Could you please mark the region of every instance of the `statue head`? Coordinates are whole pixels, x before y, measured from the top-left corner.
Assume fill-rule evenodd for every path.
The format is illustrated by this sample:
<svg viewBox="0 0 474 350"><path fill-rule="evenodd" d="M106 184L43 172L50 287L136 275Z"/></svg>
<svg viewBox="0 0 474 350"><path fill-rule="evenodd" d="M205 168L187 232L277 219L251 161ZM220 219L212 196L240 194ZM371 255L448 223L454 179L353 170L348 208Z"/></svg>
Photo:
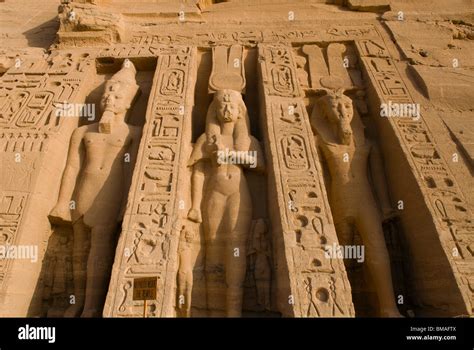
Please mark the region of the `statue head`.
<svg viewBox="0 0 474 350"><path fill-rule="evenodd" d="M219 122L223 123L232 122L236 122L241 115L245 113L245 106L240 93L234 90L224 89L225 90L220 90L215 93L214 99L216 107L217 117Z"/></svg>
<svg viewBox="0 0 474 350"><path fill-rule="evenodd" d="M254 234L258 237L259 237L265 234L266 230L266 224L264 219L260 218L256 220L254 226Z"/></svg>
<svg viewBox="0 0 474 350"><path fill-rule="evenodd" d="M221 129L224 124L229 123L234 123L233 133L235 150L248 150L250 143L250 124L247 109L243 100L240 92L229 89L223 89L217 91L209 108L206 121L206 132L208 143L212 143L217 136L221 134Z"/></svg>
<svg viewBox="0 0 474 350"><path fill-rule="evenodd" d="M101 99L101 106L103 114L99 124L106 129L108 124L113 123L116 115L124 118L127 112L130 108L139 90L136 80L136 70L132 62L126 59L123 64L121 70L112 76L105 84L105 89Z"/></svg>
<svg viewBox="0 0 474 350"><path fill-rule="evenodd" d="M328 94L318 99L318 106L325 117L336 129L339 137L343 144L349 144L352 136L351 122L354 115L353 104L351 98L345 95L343 89L339 89L337 90L328 90Z"/></svg>

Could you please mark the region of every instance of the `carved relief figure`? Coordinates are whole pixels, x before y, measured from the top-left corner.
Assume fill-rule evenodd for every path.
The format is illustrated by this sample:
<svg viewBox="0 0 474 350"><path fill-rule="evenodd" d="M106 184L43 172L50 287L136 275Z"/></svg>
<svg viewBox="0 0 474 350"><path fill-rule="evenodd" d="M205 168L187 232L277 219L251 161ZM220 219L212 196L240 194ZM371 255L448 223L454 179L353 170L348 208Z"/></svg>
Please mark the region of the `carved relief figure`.
<svg viewBox="0 0 474 350"><path fill-rule="evenodd" d="M382 221L394 215L389 202L381 158L375 144L365 137L363 124L358 114L354 112L352 100L344 94L343 89L328 90L326 95L318 99L312 113L311 123L316 136L316 140L321 156L325 159L329 172L330 181L329 186L329 198L338 236L343 244L349 241L354 229L361 235L365 248L367 265L373 278L378 296L381 316L390 317L400 316L396 304L393 290L389 257L383 234ZM378 200L382 208L381 214L369 180L368 167L371 171L370 175Z"/></svg>
<svg viewBox="0 0 474 350"><path fill-rule="evenodd" d="M199 137L195 145L188 165L193 166L192 185L192 206L188 214L190 220L203 223L205 243L205 265L207 300L208 309L211 315L216 315L216 307L213 302L218 299L221 292L220 288L215 288L216 275L223 274L226 282L225 301L225 311L227 316L236 317L241 315L242 309L243 287L246 271L246 246L252 219L252 204L248 186L243 170L256 163L254 170L261 171L264 167L262 153L258 140L250 135L248 114L240 92L224 89L216 92L209 108L206 120L206 132ZM237 164L231 161L222 161L219 152L236 152L247 152L246 161ZM205 169L209 169L207 185L204 189Z"/></svg>
<svg viewBox="0 0 474 350"><path fill-rule="evenodd" d="M72 247L71 236L66 233L60 232L56 232L52 238L48 253L45 258L45 274L43 280L43 315L50 317L61 317L64 312L64 298L69 302L69 295L71 291L72 283L72 267L71 254Z"/></svg>
<svg viewBox="0 0 474 350"><path fill-rule="evenodd" d="M248 255L252 258L250 263L253 267L257 296L257 303L266 310L270 310L271 306L270 292L271 282L271 250L268 238L267 226L264 219L260 218L253 221L252 236L249 242L249 248Z"/></svg>
<svg viewBox="0 0 474 350"><path fill-rule="evenodd" d="M72 134L66 166L63 176L57 205L53 209L50 214L51 222L61 224L71 222L74 230L73 257L75 304L71 305L65 313L65 317L73 317L81 315L85 317L99 317L101 313L113 261L118 223L122 220L141 133L141 128L126 124L126 115L139 91L139 87L136 82L136 69L130 61L126 60L121 70L105 83L105 91L101 100L102 115L100 122L80 127Z"/></svg>
<svg viewBox="0 0 474 350"><path fill-rule="evenodd" d="M178 251L178 257L179 263L177 280L178 292L178 301L177 299L178 310L177 314L181 317L191 317L191 305L193 281L193 269L196 262L198 250L196 246L199 242L198 232L197 232L189 225L183 225L180 232Z"/></svg>

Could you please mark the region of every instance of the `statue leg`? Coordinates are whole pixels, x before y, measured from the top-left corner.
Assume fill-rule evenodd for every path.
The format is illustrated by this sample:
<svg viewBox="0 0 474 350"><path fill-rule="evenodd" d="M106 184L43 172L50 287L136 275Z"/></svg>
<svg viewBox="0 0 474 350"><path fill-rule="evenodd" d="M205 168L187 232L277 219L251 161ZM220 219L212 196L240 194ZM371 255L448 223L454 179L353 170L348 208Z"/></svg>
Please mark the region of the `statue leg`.
<svg viewBox="0 0 474 350"><path fill-rule="evenodd" d="M381 222L382 222L378 209L374 206L369 205L365 205L360 207L360 214L356 221L357 228L362 237L365 248L365 252L367 265L374 281L379 301L380 309L380 315L384 317L401 317L396 304L393 289L390 262L388 251L386 246Z"/></svg>
<svg viewBox="0 0 474 350"><path fill-rule="evenodd" d="M193 272L192 270L193 266L191 266L189 270L187 272L185 278L185 286L186 284L185 291L185 313L186 317L191 317L191 304L192 298L193 278Z"/></svg>
<svg viewBox="0 0 474 350"><path fill-rule="evenodd" d="M270 310L271 304L271 297L270 299L271 292L270 288L271 286L271 267L268 256L262 254L261 256L257 256L254 273L257 292L257 298L258 304L262 306L266 310Z"/></svg>
<svg viewBox="0 0 474 350"><path fill-rule="evenodd" d="M178 274L178 313L177 311L179 317L190 317L191 301L193 281L193 265L191 261L190 257L192 253L191 251L192 247L183 247L179 257L180 263Z"/></svg>
<svg viewBox="0 0 474 350"><path fill-rule="evenodd" d="M339 243L340 246L352 245L354 240L354 221L353 217L348 218L344 218L341 214L339 217L337 213L333 216L341 219L335 222L335 226ZM353 260L348 259L344 259L344 263L347 270L350 270L354 268L354 264Z"/></svg>
<svg viewBox="0 0 474 350"><path fill-rule="evenodd" d="M89 250L90 228L84 224L82 217L74 223L73 228L73 269L74 291L74 303L64 312L64 317L79 317L84 306L85 299L86 279L86 270L88 251Z"/></svg>
<svg viewBox="0 0 474 350"><path fill-rule="evenodd" d="M247 238L251 227L252 213L252 204L250 195L247 189L241 189L240 193L235 193L229 198L227 214L230 224L229 238L225 249L227 293L226 298L226 313L228 317L240 317L242 313L243 295L243 284L246 276L247 256L246 248Z"/></svg>
<svg viewBox="0 0 474 350"><path fill-rule="evenodd" d="M99 225L91 229L91 247L87 264L87 273L86 298L82 317L101 317L103 305L107 291L114 256L115 240L117 225Z"/></svg>
<svg viewBox="0 0 474 350"><path fill-rule="evenodd" d="M222 270L224 263L222 258L223 254L222 240L218 235L218 231L225 219L224 214L226 206L226 197L222 194L218 192L212 192L207 199L206 211L203 218L205 245L205 265L206 287L206 302L209 316L222 316L218 309L221 309L222 291L222 287L219 281L218 271Z"/></svg>
<svg viewBox="0 0 474 350"><path fill-rule="evenodd" d="M354 231L353 229L354 221L353 217L347 218L349 217L343 217L341 214L340 218L336 212L333 216L341 220L335 220L335 226L338 240L340 245L348 245L353 244L354 237Z"/></svg>

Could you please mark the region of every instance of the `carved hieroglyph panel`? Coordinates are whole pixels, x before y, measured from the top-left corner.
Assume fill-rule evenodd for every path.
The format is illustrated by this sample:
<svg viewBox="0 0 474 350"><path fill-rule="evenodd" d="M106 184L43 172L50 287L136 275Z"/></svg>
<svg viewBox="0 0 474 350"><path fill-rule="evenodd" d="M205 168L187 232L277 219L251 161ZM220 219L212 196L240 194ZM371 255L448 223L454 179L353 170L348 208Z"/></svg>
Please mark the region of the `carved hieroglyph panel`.
<svg viewBox="0 0 474 350"><path fill-rule="evenodd" d="M145 124L126 214L123 225L123 229L117 250L108 294L104 312L104 316L140 316L143 312L143 304L132 301L133 277L157 277L157 299L148 303L148 316L173 316L176 275L176 265L179 230L175 229L172 218L176 217L178 206L176 194L180 177L185 171L181 168L186 166L181 150L186 120L190 120L194 93L194 84L196 71L195 64L196 50L190 47L163 47L159 49L157 65L149 100Z"/></svg>
<svg viewBox="0 0 474 350"><path fill-rule="evenodd" d="M259 50L260 69L263 97L264 128L267 132L265 139L271 166L269 173L274 173L274 178L270 182L274 187L269 190L278 197L270 203L278 203L277 207L272 209L272 220L276 227L281 227L281 231L274 234L276 243L278 306L284 316L309 317L350 316L354 315L350 286L342 260L325 258L324 245L338 242L324 188L322 175L307 114L296 75L296 68L290 46L260 45Z"/></svg>
<svg viewBox="0 0 474 350"><path fill-rule="evenodd" d="M55 199L54 185L58 183L61 177L61 165L67 153L68 138L78 123L78 118L60 118L56 113L56 106L59 102L82 103L85 97L85 88L89 81L92 63L88 54L62 52L53 54L45 60L18 60L0 79L0 244L19 245L36 245L40 254L45 249L50 227L47 215ZM5 259L0 262L0 315L17 316L26 316L28 312L36 312L33 299L34 287L40 277L41 263L32 264L26 259ZM51 143L67 146L52 149Z"/></svg>
<svg viewBox="0 0 474 350"><path fill-rule="evenodd" d="M98 53L97 57L150 57L158 55L163 45L193 45L199 47L207 47L240 45L244 47L254 47L261 43L284 43L288 45L292 43L301 43L357 40L360 38L374 38L374 41L378 37L378 33L373 25L364 25L362 26L340 26L328 28L325 26L320 27L310 26L302 26L291 30L273 29L257 30L250 28L246 28L239 30L228 30L216 29L204 31L196 30L191 28L179 35L174 34L141 32L134 33L129 43L109 45Z"/></svg>
<svg viewBox="0 0 474 350"><path fill-rule="evenodd" d="M23 215L26 204L29 195L25 193L2 191L0 193L0 245L15 245L16 233ZM8 268L10 260L6 259L0 259L0 286L3 284Z"/></svg>
<svg viewBox="0 0 474 350"><path fill-rule="evenodd" d="M62 120L57 113L57 107L64 103L72 103L80 91L79 87L85 72L91 64L90 53L78 53L62 52L53 54L46 62L21 62L16 66L11 67L1 80L0 89L0 128L9 129L39 129L47 131L57 128Z"/></svg>
<svg viewBox="0 0 474 350"><path fill-rule="evenodd" d="M147 51L146 47L156 47L160 45L181 44L193 44L200 47L213 47L217 45L229 46L234 44L238 44L247 47L254 47L261 43L282 43L288 45L292 43L327 42L332 41L351 40L355 40L359 38L378 38L378 33L373 25L345 26L336 26L328 28L325 26L303 26L293 25L294 29L289 30L270 28L262 30L257 30L248 27L237 30L224 30L217 28L206 31L191 29L179 35L153 32L141 33L134 34L130 42L132 48L135 50Z"/></svg>
<svg viewBox="0 0 474 350"><path fill-rule="evenodd" d="M388 118L389 122L401 143L405 155L415 173L417 181L429 209L434 218L439 232L446 232L448 235L440 234L440 238L449 260L453 266L455 275L466 303L472 309L474 302L474 295L469 288L469 282L472 277L472 272L468 267L474 263L474 256L472 251L474 228L473 216L449 167L446 160L442 157L434 138L425 121L423 114L419 119L397 118ZM381 43L372 41L363 40L357 42L357 49L370 79L382 103L415 103L394 63ZM447 239L443 237L450 237L453 239Z"/></svg>

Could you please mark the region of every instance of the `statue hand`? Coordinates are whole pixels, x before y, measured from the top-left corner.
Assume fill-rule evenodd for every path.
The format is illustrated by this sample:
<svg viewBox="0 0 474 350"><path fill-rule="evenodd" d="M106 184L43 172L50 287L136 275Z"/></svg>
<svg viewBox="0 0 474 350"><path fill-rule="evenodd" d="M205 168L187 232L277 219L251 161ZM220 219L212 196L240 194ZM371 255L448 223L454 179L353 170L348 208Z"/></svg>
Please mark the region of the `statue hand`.
<svg viewBox="0 0 474 350"><path fill-rule="evenodd" d="M223 151L225 148L222 142L221 143L221 139L220 135L212 135L210 138L210 139L207 146L210 152L212 153L216 153L220 151Z"/></svg>
<svg viewBox="0 0 474 350"><path fill-rule="evenodd" d="M209 148L210 153L216 155L219 153L217 152L225 151L225 147L221 144L220 143L218 144L211 144L208 146Z"/></svg>
<svg viewBox="0 0 474 350"><path fill-rule="evenodd" d="M201 211L198 209L191 208L188 214L188 219L197 223L201 223L202 222L202 218Z"/></svg>
<svg viewBox="0 0 474 350"><path fill-rule="evenodd" d="M72 221L71 216L71 214L67 203L58 203L52 210L48 216L49 219L51 223L56 224L60 224L69 223Z"/></svg>

